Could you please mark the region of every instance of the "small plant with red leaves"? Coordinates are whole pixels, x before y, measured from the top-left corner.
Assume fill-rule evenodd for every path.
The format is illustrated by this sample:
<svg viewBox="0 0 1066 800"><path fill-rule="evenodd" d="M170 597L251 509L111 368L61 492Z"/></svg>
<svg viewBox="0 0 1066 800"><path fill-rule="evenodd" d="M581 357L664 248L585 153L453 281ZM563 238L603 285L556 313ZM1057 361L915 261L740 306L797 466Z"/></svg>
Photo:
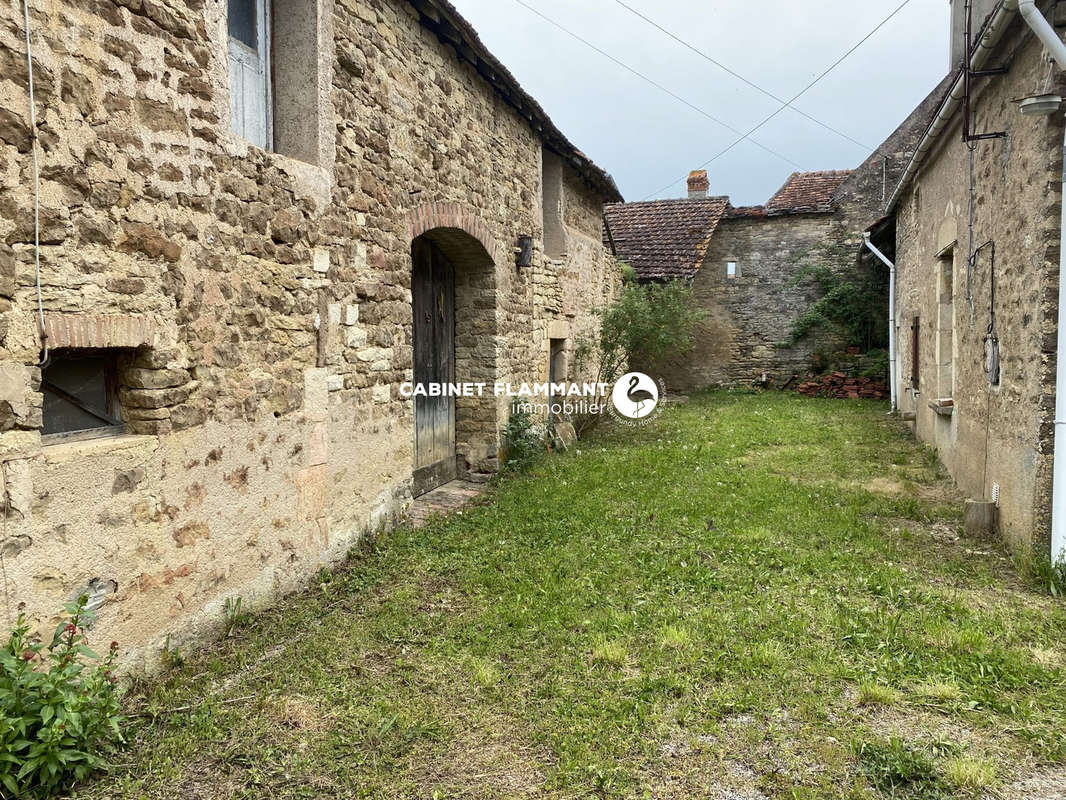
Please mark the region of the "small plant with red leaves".
<svg viewBox="0 0 1066 800"><path fill-rule="evenodd" d="M105 753L122 739L120 708L113 668L119 646L114 641L104 659L89 649L84 629L93 616L85 607L87 600L84 596L66 607L67 618L60 622L49 646L34 635L23 604L19 605L16 625L0 652L0 798L44 797L60 792L106 764Z"/></svg>

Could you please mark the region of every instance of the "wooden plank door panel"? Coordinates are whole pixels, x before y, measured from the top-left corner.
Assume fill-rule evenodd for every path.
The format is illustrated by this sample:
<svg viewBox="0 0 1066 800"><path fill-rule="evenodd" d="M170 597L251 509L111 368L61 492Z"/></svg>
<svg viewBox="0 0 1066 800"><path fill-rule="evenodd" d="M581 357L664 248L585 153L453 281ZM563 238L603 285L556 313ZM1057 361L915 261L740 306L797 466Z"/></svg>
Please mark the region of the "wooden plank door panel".
<svg viewBox="0 0 1066 800"><path fill-rule="evenodd" d="M413 377L415 384L445 384L455 381L455 275L453 266L435 246L425 240L416 240L412 250L413 356ZM455 478L455 398L415 396L415 492L416 496Z"/></svg>

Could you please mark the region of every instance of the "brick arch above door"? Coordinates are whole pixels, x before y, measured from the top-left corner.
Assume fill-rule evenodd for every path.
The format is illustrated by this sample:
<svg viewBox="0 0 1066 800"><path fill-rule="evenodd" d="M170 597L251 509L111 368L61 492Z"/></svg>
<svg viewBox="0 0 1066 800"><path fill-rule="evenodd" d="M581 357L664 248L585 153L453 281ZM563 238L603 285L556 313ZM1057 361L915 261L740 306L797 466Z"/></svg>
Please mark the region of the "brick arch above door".
<svg viewBox="0 0 1066 800"><path fill-rule="evenodd" d="M426 233L439 229L450 229L461 230L478 241L496 265L502 264L501 257L503 250L480 215L474 210L460 203L450 202L435 202L421 205L408 212L407 219L411 241Z"/></svg>

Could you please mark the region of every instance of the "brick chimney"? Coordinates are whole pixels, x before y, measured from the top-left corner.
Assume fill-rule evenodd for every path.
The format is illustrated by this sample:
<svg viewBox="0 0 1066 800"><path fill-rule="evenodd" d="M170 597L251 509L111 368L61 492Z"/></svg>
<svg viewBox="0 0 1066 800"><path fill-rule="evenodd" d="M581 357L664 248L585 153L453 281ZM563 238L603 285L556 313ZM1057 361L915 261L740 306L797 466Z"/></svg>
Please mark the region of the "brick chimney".
<svg viewBox="0 0 1066 800"><path fill-rule="evenodd" d="M708 196L709 182L706 170L697 170L691 172L688 178L688 199L703 199Z"/></svg>

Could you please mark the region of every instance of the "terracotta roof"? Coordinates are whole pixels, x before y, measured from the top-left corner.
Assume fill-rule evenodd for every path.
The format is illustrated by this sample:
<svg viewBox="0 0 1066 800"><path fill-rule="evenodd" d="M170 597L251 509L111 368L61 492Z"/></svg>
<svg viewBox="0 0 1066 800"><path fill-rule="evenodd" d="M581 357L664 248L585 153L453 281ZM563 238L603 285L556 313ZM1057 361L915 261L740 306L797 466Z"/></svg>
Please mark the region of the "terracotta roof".
<svg viewBox="0 0 1066 800"><path fill-rule="evenodd" d="M841 171L794 172L786 182L768 202L765 207L768 214L783 213L796 213L827 212L832 210L832 201L834 193L850 174L850 169Z"/></svg>
<svg viewBox="0 0 1066 800"><path fill-rule="evenodd" d="M559 155L609 201L619 201L623 199L612 177L594 163L568 140L554 124L537 101L524 91L512 74L487 49L472 26L448 0L408 0L418 13L421 23L435 34L440 41L453 46L458 60L469 62L478 72L521 116L525 117L547 146Z"/></svg>
<svg viewBox="0 0 1066 800"><path fill-rule="evenodd" d="M727 219L734 218L742 218L765 217L769 216L765 206L748 206L736 207L730 206L725 215Z"/></svg>
<svg viewBox="0 0 1066 800"><path fill-rule="evenodd" d="M641 281L689 279L695 276L705 256L710 239L728 206L728 197L712 197L704 199L678 199L622 204L610 204L605 207L607 226L604 237L613 242L617 255L634 267Z"/></svg>

